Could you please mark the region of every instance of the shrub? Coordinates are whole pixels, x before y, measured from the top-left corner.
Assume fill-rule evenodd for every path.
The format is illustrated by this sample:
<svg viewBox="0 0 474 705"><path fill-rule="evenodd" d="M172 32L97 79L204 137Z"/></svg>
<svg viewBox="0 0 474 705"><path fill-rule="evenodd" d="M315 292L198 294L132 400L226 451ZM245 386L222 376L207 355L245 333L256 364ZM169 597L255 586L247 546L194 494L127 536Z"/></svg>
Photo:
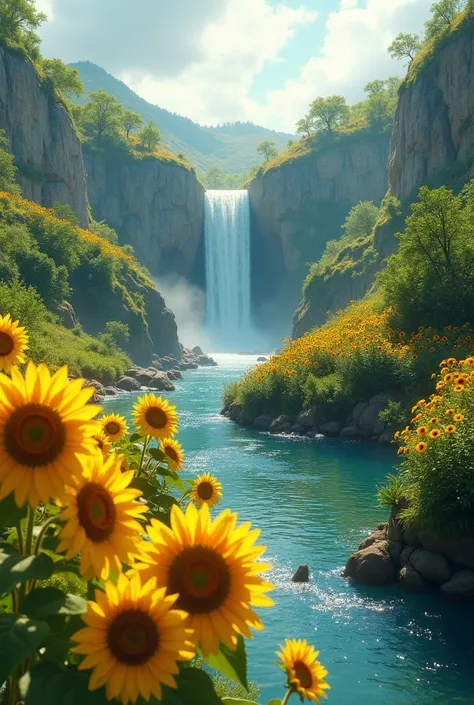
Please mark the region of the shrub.
<svg viewBox="0 0 474 705"><path fill-rule="evenodd" d="M377 488L379 503L382 507L398 507L406 492L406 486L404 476L401 474L397 475L389 474L387 477L388 482L386 486L380 487Z"/></svg>
<svg viewBox="0 0 474 705"><path fill-rule="evenodd" d="M384 424L398 428L403 428L409 422L409 411L399 402L394 402L393 400L389 400L387 407L379 413L379 418Z"/></svg>
<svg viewBox="0 0 474 705"><path fill-rule="evenodd" d="M354 401L363 401L381 392L394 391L404 391L413 387L413 361L407 356L394 354L391 346L371 346L355 350L351 356L338 358L336 368L347 396Z"/></svg>

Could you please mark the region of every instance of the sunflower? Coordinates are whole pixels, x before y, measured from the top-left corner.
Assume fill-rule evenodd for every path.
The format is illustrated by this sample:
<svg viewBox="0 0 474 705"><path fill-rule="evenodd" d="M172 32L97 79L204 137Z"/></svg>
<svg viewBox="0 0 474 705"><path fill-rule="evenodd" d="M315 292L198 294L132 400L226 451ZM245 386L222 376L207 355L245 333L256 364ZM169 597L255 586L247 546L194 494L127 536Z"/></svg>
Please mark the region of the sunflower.
<svg viewBox="0 0 474 705"><path fill-rule="evenodd" d="M126 472L130 470L130 466L127 459L124 455L119 455L120 461L120 468L121 472Z"/></svg>
<svg viewBox="0 0 474 705"><path fill-rule="evenodd" d="M431 424L435 424L439 422L439 419L435 417L431 418L429 423Z"/></svg>
<svg viewBox="0 0 474 705"><path fill-rule="evenodd" d="M272 606L273 602L264 594L274 587L259 575L271 567L256 561L266 549L262 546L254 546L260 531L250 529L250 523L236 527L237 516L227 509L212 521L206 504L198 511L191 502L184 513L179 506L174 505L171 512L171 529L153 518L147 529L149 541L143 541L143 562L136 565L136 569L144 571L144 580L156 576L158 587L166 587L168 594L179 594L176 606L189 614L188 624L195 631L195 639L206 657L209 653L218 653L221 641L230 649L235 650L239 633L251 638L249 627L260 630L264 627L252 607Z"/></svg>
<svg viewBox="0 0 474 705"><path fill-rule="evenodd" d="M116 414L112 414L101 417L99 421L102 427L102 431L106 434L111 441L118 441L127 434L128 430L127 424L125 419L123 416Z"/></svg>
<svg viewBox="0 0 474 705"><path fill-rule="evenodd" d="M451 408L445 411L446 415L451 416L453 416L455 412L454 409Z"/></svg>
<svg viewBox="0 0 474 705"><path fill-rule="evenodd" d="M465 388L464 385L460 384L456 384L454 387L454 391L456 392L460 392L464 391Z"/></svg>
<svg viewBox="0 0 474 705"><path fill-rule="evenodd" d="M309 645L306 640L292 640L286 639L284 647L280 645L281 651L276 653L282 662L282 666L287 673L288 681L288 687L299 694L301 701L306 699L320 704L320 697L328 698L324 690L330 689L330 685L324 680L328 672L317 659L319 652Z"/></svg>
<svg viewBox="0 0 474 705"><path fill-rule="evenodd" d="M93 436L93 439L95 443L96 449L100 450L103 455L107 455L112 447L112 442L108 435L105 434L103 430L99 429Z"/></svg>
<svg viewBox="0 0 474 705"><path fill-rule="evenodd" d="M452 434L456 431L456 426L452 424L449 425L445 427L445 431L446 433L451 435Z"/></svg>
<svg viewBox="0 0 474 705"><path fill-rule="evenodd" d="M18 321L13 321L9 313L4 316L0 316L0 370L8 371L15 365L24 363L25 359L24 353L28 348L28 336L25 331L25 328L20 326Z"/></svg>
<svg viewBox="0 0 474 705"><path fill-rule="evenodd" d="M170 470L181 470L184 462L184 455L182 447L179 443L171 438L168 438L161 441L160 446L161 451L165 454L168 462L168 466Z"/></svg>
<svg viewBox="0 0 474 705"><path fill-rule="evenodd" d="M176 407L169 404L169 402L161 397L157 397L153 394L147 394L139 398L137 403L133 405L134 410L133 414L134 418L134 422L139 432L142 436L149 436L160 439L166 439L176 434L177 428L178 417L176 413Z"/></svg>
<svg viewBox="0 0 474 705"><path fill-rule="evenodd" d="M162 700L162 684L176 688L175 675L179 673L178 661L185 661L194 657L195 650L191 641L192 633L186 626L186 613L172 608L177 596L166 596L164 589L156 589L156 581L152 579L145 584L141 583L139 574L134 573L130 580L120 573L116 586L111 582L105 583L105 593L97 590L95 594L95 601L88 602L88 612L81 617L87 626L74 634L71 639L78 644L72 649L86 658L78 665L79 670L92 670L89 682L90 691L105 686L108 700L117 698L125 705L136 702L140 695L148 702L152 694L157 701Z"/></svg>
<svg viewBox="0 0 474 705"><path fill-rule="evenodd" d="M427 444L424 442L419 442L415 447L416 451L420 453L422 453L426 452L427 448Z"/></svg>
<svg viewBox="0 0 474 705"><path fill-rule="evenodd" d="M440 437L441 435L441 431L438 429L432 429L429 434L430 438L432 439L436 439Z"/></svg>
<svg viewBox="0 0 474 705"><path fill-rule="evenodd" d="M425 426L420 426L416 431L417 435L420 436L426 435L426 434L428 431L427 427Z"/></svg>
<svg viewBox="0 0 474 705"><path fill-rule="evenodd" d="M222 495L222 485L215 477L208 473L198 476L194 482L191 492L191 498L198 507L202 507L205 503L210 508L214 507L219 501Z"/></svg>
<svg viewBox="0 0 474 705"><path fill-rule="evenodd" d="M138 520L146 511L146 506L136 500L141 496L141 491L129 487L134 475L133 471L121 472L121 458L112 453L106 460L101 454L96 454L88 462L84 468L82 476L74 479L72 486L67 488L62 503L64 508L61 514L61 519L65 524L60 534L59 552L65 551L68 559L81 554L80 572L88 578L96 576L107 580L110 570L121 572L123 562L130 562L136 551L142 529Z"/></svg>
<svg viewBox="0 0 474 705"><path fill-rule="evenodd" d="M464 419L464 415L460 413L458 413L453 416L453 420L457 422L462 422Z"/></svg>
<svg viewBox="0 0 474 705"><path fill-rule="evenodd" d="M456 385L464 386L467 382L468 381L466 377L461 375L457 376L456 375L455 381Z"/></svg>
<svg viewBox="0 0 474 705"><path fill-rule="evenodd" d="M68 382L68 370L65 365L52 376L45 364L37 366L30 361L24 377L16 367L12 368L11 379L6 374L0 374L0 500L14 491L16 504L20 507L27 502L35 509L40 500L46 503L53 497L61 498L64 492L64 485L73 476L81 473L85 457L95 452L92 436L98 425L92 421L101 408L87 403L94 393L94 388L82 388L84 379L78 379Z"/></svg>

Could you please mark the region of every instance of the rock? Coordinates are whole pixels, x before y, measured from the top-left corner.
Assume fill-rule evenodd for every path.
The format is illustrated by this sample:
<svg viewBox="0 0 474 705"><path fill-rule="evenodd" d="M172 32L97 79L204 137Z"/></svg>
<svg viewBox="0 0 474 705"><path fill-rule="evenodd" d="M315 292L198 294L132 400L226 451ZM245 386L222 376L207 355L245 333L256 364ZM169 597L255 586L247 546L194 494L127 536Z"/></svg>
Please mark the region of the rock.
<svg viewBox="0 0 474 705"><path fill-rule="evenodd" d="M302 411L298 414L297 419L297 423L302 426L306 428L314 428L317 424L317 419L318 411L317 407L312 407Z"/></svg>
<svg viewBox="0 0 474 705"><path fill-rule="evenodd" d="M214 359L207 355L199 355L197 359L197 363L199 366L208 367L213 366L213 367L217 366L217 362Z"/></svg>
<svg viewBox="0 0 474 705"><path fill-rule="evenodd" d="M68 329L73 329L78 323L78 322L73 306L65 301L61 303L56 305L53 310L55 314L59 317L63 326Z"/></svg>
<svg viewBox="0 0 474 705"><path fill-rule="evenodd" d="M115 396L119 394L119 391L116 387L112 386L108 386L106 387L105 388L105 395L108 396Z"/></svg>
<svg viewBox="0 0 474 705"><path fill-rule="evenodd" d="M390 392L383 392L375 395L369 399L369 405L381 405L384 410L387 406L390 400L395 400L398 395L394 393Z"/></svg>
<svg viewBox="0 0 474 705"><path fill-rule="evenodd" d="M163 368L159 357L155 354L153 354L152 357L152 363L154 368L160 370L164 369Z"/></svg>
<svg viewBox="0 0 474 705"><path fill-rule="evenodd" d="M388 550L394 564L397 567L400 563L400 559L404 548L404 544L400 541L392 540L388 540Z"/></svg>
<svg viewBox="0 0 474 705"><path fill-rule="evenodd" d="M405 546L405 549L404 547L400 556L400 566L403 567L407 564L412 554L416 549L414 546Z"/></svg>
<svg viewBox="0 0 474 705"><path fill-rule="evenodd" d="M387 532L388 528L388 522L382 522L378 524L376 528L377 531L383 531Z"/></svg>
<svg viewBox="0 0 474 705"><path fill-rule="evenodd" d="M338 436L342 428L342 423L338 421L331 421L333 422L328 422L322 425L320 429L324 435L333 436Z"/></svg>
<svg viewBox="0 0 474 705"><path fill-rule="evenodd" d="M395 577L395 568L388 550L388 542L382 541L355 552L351 555L347 563L344 575L353 579L355 582L366 585L386 585L392 583Z"/></svg>
<svg viewBox="0 0 474 705"><path fill-rule="evenodd" d="M364 438L365 433L355 426L349 426L342 429L340 435L344 438L356 440L359 439Z"/></svg>
<svg viewBox="0 0 474 705"><path fill-rule="evenodd" d="M292 425L291 423L287 423L285 424L281 424L278 430L279 431L271 431L271 433L290 434L292 429Z"/></svg>
<svg viewBox="0 0 474 705"><path fill-rule="evenodd" d="M243 409L243 407L235 402L231 404L229 408L228 415L231 420L236 422L240 415Z"/></svg>
<svg viewBox="0 0 474 705"><path fill-rule="evenodd" d="M237 420L237 423L247 426L252 426L254 422L255 418L255 414L244 407L241 412Z"/></svg>
<svg viewBox="0 0 474 705"><path fill-rule="evenodd" d="M299 424L294 424L291 428L291 432L296 434L298 435L302 435L304 434L306 429L301 425Z"/></svg>
<svg viewBox="0 0 474 705"><path fill-rule="evenodd" d="M160 358L160 362L163 370L166 371L177 368L181 369L181 364L175 357L168 356Z"/></svg>
<svg viewBox="0 0 474 705"><path fill-rule="evenodd" d="M257 362L266 362L268 358L267 358L263 356L257 358Z"/></svg>
<svg viewBox="0 0 474 705"><path fill-rule="evenodd" d="M378 439L378 442L384 444L391 444L394 439L394 433L393 429L390 427L385 429Z"/></svg>
<svg viewBox="0 0 474 705"><path fill-rule="evenodd" d="M369 404L361 415L358 421L358 425L362 430L375 435L379 435L384 431L384 427L383 423L379 421L379 413L384 409L386 405L382 403Z"/></svg>
<svg viewBox="0 0 474 705"><path fill-rule="evenodd" d="M156 371L154 375L150 380L147 385L151 389L159 391L165 391L169 392L175 390L175 387L170 380L167 373L162 371Z"/></svg>
<svg viewBox="0 0 474 705"><path fill-rule="evenodd" d="M306 433L307 437L314 439L320 440L325 438L325 436L324 435L313 430L311 430Z"/></svg>
<svg viewBox="0 0 474 705"><path fill-rule="evenodd" d="M180 362L178 366L179 370L181 370L186 371L184 370L198 369L198 364L195 362ZM173 363L173 367L175 364L177 363Z"/></svg>
<svg viewBox="0 0 474 705"><path fill-rule="evenodd" d="M413 567L409 561L400 571L398 581L401 588L408 592L419 593L427 592L430 589L428 584Z"/></svg>
<svg viewBox="0 0 474 705"><path fill-rule="evenodd" d="M178 370L171 370L167 372L169 379L175 380L179 380L183 378L183 377L182 373Z"/></svg>
<svg viewBox="0 0 474 705"><path fill-rule="evenodd" d="M152 368L147 369L141 368L133 375L136 380L143 386L151 387L151 384L154 379L161 378L161 379L166 378L167 381L170 381L166 372L156 370Z"/></svg>
<svg viewBox="0 0 474 705"><path fill-rule="evenodd" d="M405 543L411 546L419 546L420 544L418 533L413 529L409 527L404 530L404 539Z"/></svg>
<svg viewBox="0 0 474 705"><path fill-rule="evenodd" d="M136 391L140 390L141 386L139 382L135 379L127 376L122 376L116 384L119 389L127 391Z"/></svg>
<svg viewBox="0 0 474 705"><path fill-rule="evenodd" d="M447 537L434 538L423 535L419 537L424 548L442 554L454 564L460 566L474 569L474 536L466 536L461 538Z"/></svg>
<svg viewBox="0 0 474 705"><path fill-rule="evenodd" d="M104 399L105 395L105 387L101 383L96 380L87 380L83 386L86 387L94 387L95 391L94 395L91 397L90 402L93 403L100 403Z"/></svg>
<svg viewBox="0 0 474 705"><path fill-rule="evenodd" d="M195 355L200 356L204 355L203 351L202 350L199 346L194 346L196 347L193 347L192 351Z"/></svg>
<svg viewBox="0 0 474 705"><path fill-rule="evenodd" d="M462 601L474 601L474 572L469 570L462 570L453 574L449 581L448 581L441 586L441 592L447 599Z"/></svg>
<svg viewBox="0 0 474 705"><path fill-rule="evenodd" d="M387 535L389 540L396 541L404 541L404 531L402 526L398 519L398 508L393 507L391 513L388 525Z"/></svg>
<svg viewBox="0 0 474 705"><path fill-rule="evenodd" d="M272 422L272 417L271 417L267 415L259 415L254 421L254 427L260 430L264 431L268 431Z"/></svg>
<svg viewBox="0 0 474 705"><path fill-rule="evenodd" d="M440 585L448 581L452 573L450 564L442 555L422 549L416 549L410 557L410 563L415 569L426 581L435 583Z"/></svg>
<svg viewBox="0 0 474 705"><path fill-rule="evenodd" d="M378 529L372 532L367 538L363 540L359 546L359 550L363 550L365 548L378 542L387 540L387 532L385 528L383 529Z"/></svg>
<svg viewBox="0 0 474 705"><path fill-rule="evenodd" d="M309 582L309 568L307 564L303 564L298 567L292 578L292 582L296 582L300 583Z"/></svg>
<svg viewBox="0 0 474 705"><path fill-rule="evenodd" d="M291 416L283 414L273 420L269 428L271 433L279 433L285 430L290 430L294 422L293 418Z"/></svg>
<svg viewBox="0 0 474 705"><path fill-rule="evenodd" d="M356 423L357 423L362 414L368 406L368 402L359 402L354 408L353 412L352 413L352 420Z"/></svg>

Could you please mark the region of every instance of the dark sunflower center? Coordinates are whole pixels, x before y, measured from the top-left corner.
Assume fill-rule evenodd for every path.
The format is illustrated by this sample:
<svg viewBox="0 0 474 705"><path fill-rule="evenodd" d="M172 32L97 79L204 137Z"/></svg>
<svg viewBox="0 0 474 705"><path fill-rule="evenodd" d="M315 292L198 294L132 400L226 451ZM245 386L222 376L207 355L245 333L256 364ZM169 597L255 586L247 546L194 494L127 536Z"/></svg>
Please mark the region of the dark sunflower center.
<svg viewBox="0 0 474 705"><path fill-rule="evenodd" d="M299 680L301 687L306 689L311 687L312 683L312 676L310 671L304 663L300 661L296 661L294 664L295 677Z"/></svg>
<svg viewBox="0 0 474 705"><path fill-rule="evenodd" d="M172 447L166 446L165 449L165 453L172 461L176 462L180 461L176 452Z"/></svg>
<svg viewBox="0 0 474 705"><path fill-rule="evenodd" d="M98 447L102 452L104 448L104 444L103 442L99 437L95 436L93 436L93 437L97 444Z"/></svg>
<svg viewBox="0 0 474 705"><path fill-rule="evenodd" d="M86 484L79 492L77 496L78 518L81 525L89 539L94 542L102 542L108 539L114 530L116 519L116 509L112 498L107 490L100 484L91 482Z"/></svg>
<svg viewBox="0 0 474 705"><path fill-rule="evenodd" d="M146 420L151 427L159 429L163 428L167 425L168 418L166 414L161 408L151 407L145 412L145 416Z"/></svg>
<svg viewBox="0 0 474 705"><path fill-rule="evenodd" d="M66 435L65 427L58 413L46 406L39 404L27 404L13 412L5 425L4 436L4 445L11 458L23 465L31 467L42 466L49 464L58 458L64 448Z"/></svg>
<svg viewBox="0 0 474 705"><path fill-rule="evenodd" d="M10 335L4 332L0 332L0 356L5 356L11 353L14 347L14 343Z"/></svg>
<svg viewBox="0 0 474 705"><path fill-rule="evenodd" d="M111 653L119 662L130 665L144 665L155 654L159 644L159 636L156 624L148 614L138 609L131 609L117 615L113 620L108 628L107 637L108 646Z"/></svg>
<svg viewBox="0 0 474 705"><path fill-rule="evenodd" d="M207 481L204 481L198 484L197 493L200 499L204 500L208 500L212 498L213 494L213 487L211 483Z"/></svg>
<svg viewBox="0 0 474 705"><path fill-rule="evenodd" d="M105 430L106 432L111 435L117 434L120 430L120 427L118 423L114 421L113 421L106 423Z"/></svg>
<svg viewBox="0 0 474 705"><path fill-rule="evenodd" d="M223 557L212 549L200 546L195 546L183 550L174 560L170 566L168 580L168 594L179 594L176 606L192 615L208 613L218 609L226 599L230 591L231 579L229 568Z"/></svg>

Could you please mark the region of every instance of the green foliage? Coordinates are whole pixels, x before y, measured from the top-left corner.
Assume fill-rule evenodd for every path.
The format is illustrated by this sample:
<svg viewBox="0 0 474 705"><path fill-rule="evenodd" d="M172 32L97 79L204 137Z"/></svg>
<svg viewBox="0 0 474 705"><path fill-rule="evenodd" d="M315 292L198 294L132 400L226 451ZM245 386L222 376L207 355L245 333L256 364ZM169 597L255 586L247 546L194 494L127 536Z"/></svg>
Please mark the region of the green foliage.
<svg viewBox="0 0 474 705"><path fill-rule="evenodd" d="M129 340L130 336L129 328L126 324L116 321L108 321L105 326L105 334L110 336L116 345L122 344Z"/></svg>
<svg viewBox="0 0 474 705"><path fill-rule="evenodd" d="M90 227L92 232L96 233L100 237L114 245L118 245L119 241L118 235L116 231L112 228L104 221L94 221L93 218ZM133 255L133 247L131 251L127 250L128 254Z"/></svg>
<svg viewBox="0 0 474 705"><path fill-rule="evenodd" d="M409 358L395 356L388 350L374 346L369 346L368 348L355 350L352 357L337 358L336 369L340 376L345 393L354 402L366 400L379 393L389 390L395 392L403 392L413 387L413 369L412 362Z"/></svg>
<svg viewBox="0 0 474 705"><path fill-rule="evenodd" d="M43 22L47 19L45 14L36 10L34 0L3 0L0 4L0 41L12 47L20 48L28 56L33 59L39 58L39 38L36 31Z"/></svg>
<svg viewBox="0 0 474 705"><path fill-rule="evenodd" d="M406 33L401 32L397 35L388 48L388 51L392 58L400 60L401 59L407 59L410 61L414 59L421 46L421 41L419 35Z"/></svg>
<svg viewBox="0 0 474 705"><path fill-rule="evenodd" d="M15 181L17 169L14 163L14 157L7 151L8 147L8 141L3 130L0 130L0 191L4 191L18 195L20 194L20 189Z"/></svg>
<svg viewBox="0 0 474 705"><path fill-rule="evenodd" d="M267 140L257 146L257 152L261 154L265 161L266 162L270 161L278 156L278 152L275 143Z"/></svg>
<svg viewBox="0 0 474 705"><path fill-rule="evenodd" d="M338 126L345 123L349 116L350 110L343 96L331 96L327 98L318 97L311 103L308 115L308 118L312 123L315 132L323 131L332 132Z"/></svg>
<svg viewBox="0 0 474 705"><path fill-rule="evenodd" d="M53 209L57 217L60 219L66 220L70 223L74 225L79 225L79 219L74 212L71 207L67 204L60 203L58 200L53 203Z"/></svg>
<svg viewBox="0 0 474 705"><path fill-rule="evenodd" d="M69 67L59 59L43 59L41 63L41 67L45 75L55 89L68 96L74 94L79 97L83 92L83 85L79 77L77 69Z"/></svg>
<svg viewBox="0 0 474 705"><path fill-rule="evenodd" d="M390 508L399 506L402 499L404 498L407 487L404 478L402 474L394 475L390 473L387 477L388 482L386 486L377 487L378 498L380 506Z"/></svg>
<svg viewBox="0 0 474 705"><path fill-rule="evenodd" d="M398 92L401 81L397 77L392 77L385 80L376 80L367 84L364 89L367 95L366 99L362 104L362 114L368 121L369 125L374 125L378 124L383 125L391 123L397 106L398 98Z"/></svg>
<svg viewBox="0 0 474 705"><path fill-rule="evenodd" d="M448 30L456 17L463 9L465 5L465 0L439 0L431 5L431 11L432 15L425 25L425 39L430 40Z"/></svg>
<svg viewBox="0 0 474 705"><path fill-rule="evenodd" d="M409 412L400 402L396 402L389 400L387 407L379 413L379 419L388 426L392 426L396 428L403 428L409 421Z"/></svg>
<svg viewBox="0 0 474 705"><path fill-rule="evenodd" d="M256 166L249 170L247 173L233 174L228 173L218 166L213 166L208 169L206 173L199 176L200 180L207 189L239 189L244 187L244 185L254 177L258 171L258 167Z"/></svg>
<svg viewBox="0 0 474 705"><path fill-rule="evenodd" d="M121 127L125 130L127 139L129 139L131 132L136 130L140 128L143 124L143 120L141 116L137 113L133 111L129 110L124 110L123 114L121 118Z"/></svg>
<svg viewBox="0 0 474 705"><path fill-rule="evenodd" d="M90 94L89 99L82 111L82 123L87 133L92 135L100 140L105 135L113 135L117 134L123 114L123 106L119 103L115 97L108 94L102 90Z"/></svg>
<svg viewBox="0 0 474 705"><path fill-rule="evenodd" d="M20 174L24 176L34 182L41 184L44 180L44 173L42 169L38 166L32 162L21 162L15 161L15 164Z"/></svg>
<svg viewBox="0 0 474 705"><path fill-rule="evenodd" d="M419 200L411 206L411 215L407 218L405 231L398 236L400 240L398 252L388 259L386 269L378 275L378 282L382 288L385 302L393 311L392 320L394 327L407 331L413 330L422 322L439 328L450 324L459 325L473 320L474 302L474 240L472 236L474 209L474 182L470 182L458 196L445 187L431 190L427 187L422 187L419 192Z"/></svg>
<svg viewBox="0 0 474 705"><path fill-rule="evenodd" d="M159 129L151 121L141 129L138 136L140 141L145 148L149 151L153 151L158 145L161 140L161 134Z"/></svg>

